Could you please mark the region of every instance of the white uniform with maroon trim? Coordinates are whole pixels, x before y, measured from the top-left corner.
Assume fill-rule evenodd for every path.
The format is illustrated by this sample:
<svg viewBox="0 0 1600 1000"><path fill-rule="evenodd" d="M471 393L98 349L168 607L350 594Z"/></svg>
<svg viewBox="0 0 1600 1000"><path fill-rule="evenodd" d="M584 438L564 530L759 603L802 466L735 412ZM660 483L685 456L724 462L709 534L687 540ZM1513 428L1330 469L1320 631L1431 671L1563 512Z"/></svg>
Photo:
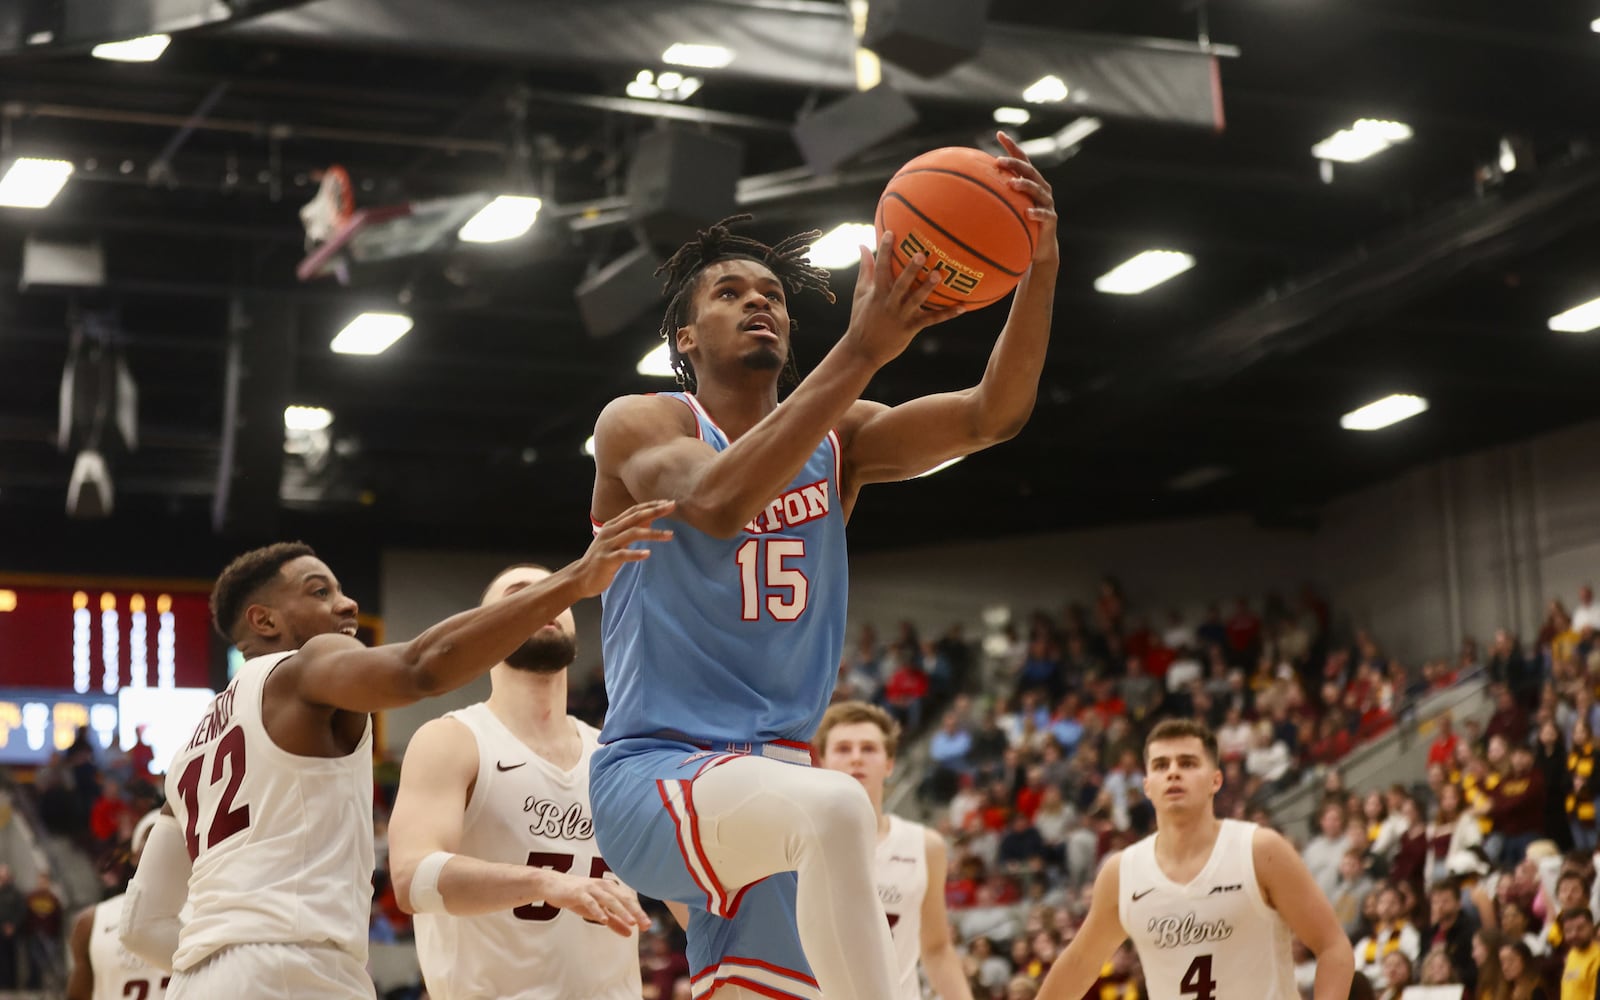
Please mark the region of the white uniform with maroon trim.
<svg viewBox="0 0 1600 1000"><path fill-rule="evenodd" d="M926 830L922 825L890 815L888 834L878 843L875 866L878 895L888 918L896 962L896 995L899 1000L921 1000L922 994L918 970L921 946L921 910L928 887L928 870L926 852Z"/></svg>
<svg viewBox="0 0 1600 1000"><path fill-rule="evenodd" d="M199 997L214 1000L252 982L250 997L340 998L373 996L373 986L365 971L374 869L373 790L370 719L355 750L339 758L305 757L289 753L272 741L263 724L262 703L266 679L293 651L251 658L212 702L188 745L176 754L165 778L165 790L193 860L187 909L180 936L168 998Z"/></svg>
<svg viewBox="0 0 1600 1000"><path fill-rule="evenodd" d="M124 895L117 895L94 906L91 923L88 957L93 983L91 1000L164 1000L169 974L134 955L121 945L118 934L124 900Z"/></svg>
<svg viewBox="0 0 1600 1000"><path fill-rule="evenodd" d="M418 914L415 919L417 953L430 996L436 1000L638 1000L642 990L637 936L622 937L571 912L544 905L531 905L484 915ZM582 742L581 758L566 772L528 748L482 702L447 714L472 732L477 748L477 774L464 819L459 854L491 862L538 865L585 876L610 875L594 840L592 814L588 791L590 759L597 745L598 731L577 719L570 720Z"/></svg>
<svg viewBox="0 0 1600 1000"><path fill-rule="evenodd" d="M1120 857L1119 913L1122 925L1137 948L1150 1000L1225 1000L1246 996L1259 1000L1297 1000L1290 932L1282 917L1265 902L1256 878L1252 842L1256 824L1223 819L1208 863L1190 883L1181 886L1168 879L1155 860L1156 833L1126 849Z"/></svg>

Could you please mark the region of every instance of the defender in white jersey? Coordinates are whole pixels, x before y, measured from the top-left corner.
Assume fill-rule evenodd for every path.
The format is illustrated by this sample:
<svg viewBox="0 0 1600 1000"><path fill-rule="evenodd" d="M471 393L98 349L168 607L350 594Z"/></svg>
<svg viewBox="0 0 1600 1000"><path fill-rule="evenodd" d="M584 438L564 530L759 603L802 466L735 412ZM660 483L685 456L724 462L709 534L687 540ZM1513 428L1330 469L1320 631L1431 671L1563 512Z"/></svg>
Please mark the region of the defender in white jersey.
<svg viewBox="0 0 1600 1000"><path fill-rule="evenodd" d="M1213 799L1221 784L1215 736L1203 724L1190 720L1168 720L1157 725L1146 740L1146 791L1157 812L1157 833L1106 859L1095 884L1090 911L1081 930L1051 968L1038 995L1039 1000L1079 1000L1095 982L1104 963L1125 940L1132 939L1139 955L1150 1000L1297 1000L1290 941L1297 936L1317 958L1314 1000L1346 1000L1354 970L1352 949L1330 905L1291 845L1275 832L1249 824L1215 818Z"/></svg>
<svg viewBox="0 0 1600 1000"><path fill-rule="evenodd" d="M124 903L120 937L129 950L173 972L169 1000L279 1000L372 998L375 989L365 969L374 859L370 712L409 704L461 686L491 667L577 600L603 591L623 563L648 557L649 549L628 546L671 538L649 524L672 510L670 504L640 505L598 535L582 559L504 600L448 618L409 642L369 648L357 639L357 603L342 593L332 571L303 543L282 543L244 554L223 571L211 596L214 624L248 657L231 684L213 700L186 746L176 754L165 781L170 814L157 822Z"/></svg>
<svg viewBox="0 0 1600 1000"><path fill-rule="evenodd" d="M154 966L125 949L118 940L118 929L125 895L118 894L82 911L74 923L69 942L71 966L66 990L67 1000L164 1000L169 973ZM131 860L135 866L159 814L153 810L136 824L130 843Z"/></svg>
<svg viewBox="0 0 1600 1000"><path fill-rule="evenodd" d="M947 845L938 833L920 824L883 812L884 785L894 766L900 734L898 723L882 709L862 702L841 702L828 707L814 739L824 767L849 774L861 783L873 804L877 821L876 888L890 928L895 958L895 1000L921 1000L923 995L918 972L918 958L929 984L942 1000L972 1000L972 993L951 938L944 897L947 868Z"/></svg>
<svg viewBox="0 0 1600 1000"><path fill-rule="evenodd" d="M650 924L633 893L612 876L596 845L588 790L590 759L597 745L598 730L567 715L567 671L577 652L571 612L563 612L492 669L489 699L422 725L408 746L389 832L391 872L400 906L415 914L416 948L429 995L436 1000L638 1000L642 991L637 930ZM542 567L516 565L498 575L484 594L485 604L505 599L549 576ZM431 879L443 909L417 898Z"/></svg>

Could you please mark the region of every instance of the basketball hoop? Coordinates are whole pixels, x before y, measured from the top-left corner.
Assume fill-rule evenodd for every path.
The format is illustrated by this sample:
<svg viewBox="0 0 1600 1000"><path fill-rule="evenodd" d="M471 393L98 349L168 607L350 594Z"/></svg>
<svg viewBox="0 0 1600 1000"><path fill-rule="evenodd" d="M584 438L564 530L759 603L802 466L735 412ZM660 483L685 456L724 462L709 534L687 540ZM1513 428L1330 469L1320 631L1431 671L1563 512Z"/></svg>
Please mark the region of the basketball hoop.
<svg viewBox="0 0 1600 1000"><path fill-rule="evenodd" d="M309 252L325 242L354 214L354 200L348 171L336 164L322 170L318 189L312 200L302 207L299 213L306 235L306 248Z"/></svg>

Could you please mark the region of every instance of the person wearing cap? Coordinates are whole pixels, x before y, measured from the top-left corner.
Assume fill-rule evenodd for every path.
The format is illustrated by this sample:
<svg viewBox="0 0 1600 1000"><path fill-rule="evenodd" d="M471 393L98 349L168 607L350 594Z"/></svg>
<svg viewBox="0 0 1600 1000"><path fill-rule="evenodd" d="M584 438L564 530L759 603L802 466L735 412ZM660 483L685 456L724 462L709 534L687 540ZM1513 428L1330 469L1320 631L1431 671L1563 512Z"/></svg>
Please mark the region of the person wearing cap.
<svg viewBox="0 0 1600 1000"><path fill-rule="evenodd" d="M129 952L122 946L117 933L125 895L120 893L82 911L74 921L69 941L70 969L66 992L67 1000L164 1000L168 979L167 973ZM157 809L145 815L135 827L130 843L131 868L136 868L146 842L159 814Z"/></svg>
<svg viewBox="0 0 1600 1000"><path fill-rule="evenodd" d="M1595 929L1593 913L1586 907L1574 907L1564 911L1561 916L1563 932L1570 945L1564 966L1560 989L1560 1000L1600 1000L1600 945L1595 942Z"/></svg>

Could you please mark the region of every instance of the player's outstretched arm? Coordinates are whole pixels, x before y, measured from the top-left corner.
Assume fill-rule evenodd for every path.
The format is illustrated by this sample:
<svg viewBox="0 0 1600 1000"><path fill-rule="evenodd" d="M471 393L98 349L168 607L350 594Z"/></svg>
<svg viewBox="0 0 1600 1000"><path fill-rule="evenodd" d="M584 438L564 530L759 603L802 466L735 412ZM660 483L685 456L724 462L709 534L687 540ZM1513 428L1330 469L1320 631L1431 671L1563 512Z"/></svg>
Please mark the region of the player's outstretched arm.
<svg viewBox="0 0 1600 1000"><path fill-rule="evenodd" d="M1049 340L1059 258L1056 230L1057 219L1051 188L1019 147L1003 133L998 134L1009 155L998 162L1013 174L1012 185L1035 200L1029 216L1041 223L1031 267L1018 286L1008 318L979 384L968 390L921 397L895 407L864 401L855 405L841 427L850 489L869 483L902 480L920 474L945 461L964 456L1016 436L1032 414Z"/></svg>
<svg viewBox="0 0 1600 1000"><path fill-rule="evenodd" d="M183 835L169 804L164 806L146 842L138 867L125 896L119 929L119 941L128 951L161 969L170 972L179 941L181 926L179 916L186 901L192 866Z"/></svg>
<svg viewBox="0 0 1600 1000"><path fill-rule="evenodd" d="M661 497L677 501L677 518L714 537L732 538L789 484L830 429L841 422L877 370L904 350L917 331L958 314L958 310L922 310L922 306L940 283L936 272L922 272L923 257L919 253L897 279L890 276L892 234L886 233L875 257L864 248L850 324L844 336L782 404L721 453L690 437L679 403L658 397L625 397L610 404L599 417L595 431L597 480L616 479L634 501ZM597 506L594 516L607 521L609 512Z"/></svg>
<svg viewBox="0 0 1600 1000"><path fill-rule="evenodd" d="M649 548L629 548L636 543L661 543L671 539L671 531L654 529L652 522L673 512L670 501L636 505L618 516L597 535L582 558L502 600L452 616L407 642L369 648L348 635L331 634L314 637L274 672L268 683L284 690L291 687L304 702L355 712L371 712L405 705L460 687L492 667L539 629L577 601L603 592L623 564L649 558Z"/></svg>
<svg viewBox="0 0 1600 1000"><path fill-rule="evenodd" d="M414 736L403 759L400 787L390 822L390 868L397 901L407 913L429 912L465 916L511 910L539 902L574 911L585 919L604 924L623 937L650 924L631 890L612 880L590 878L522 865L491 862L455 853L460 847L469 795L479 765L476 743L467 728L453 719L436 719L422 726Z"/></svg>
<svg viewBox="0 0 1600 1000"><path fill-rule="evenodd" d="M1037 995L1037 1000L1081 1000L1099 978L1100 970L1126 939L1127 935L1120 922L1118 899L1120 888L1120 851L1107 857L1095 882L1089 911L1081 928L1073 940L1052 965Z"/></svg>
<svg viewBox="0 0 1600 1000"><path fill-rule="evenodd" d="M920 958L928 981L941 1000L972 1000L972 993L958 954L951 941L949 921L944 896L948 865L947 847L942 836L932 829L927 829L925 839L928 880L922 906L920 936Z"/></svg>
<svg viewBox="0 0 1600 1000"><path fill-rule="evenodd" d="M1279 833L1259 827L1253 835L1252 848L1257 881L1268 903L1277 910L1293 933L1316 957L1314 1000L1346 1000L1355 968L1353 950L1327 898L1317 885L1296 851Z"/></svg>
<svg viewBox="0 0 1600 1000"><path fill-rule="evenodd" d="M95 906L88 906L74 920L69 940L69 974L66 989L67 1000L92 1000L93 988L93 972L90 964L89 947L92 930Z"/></svg>

